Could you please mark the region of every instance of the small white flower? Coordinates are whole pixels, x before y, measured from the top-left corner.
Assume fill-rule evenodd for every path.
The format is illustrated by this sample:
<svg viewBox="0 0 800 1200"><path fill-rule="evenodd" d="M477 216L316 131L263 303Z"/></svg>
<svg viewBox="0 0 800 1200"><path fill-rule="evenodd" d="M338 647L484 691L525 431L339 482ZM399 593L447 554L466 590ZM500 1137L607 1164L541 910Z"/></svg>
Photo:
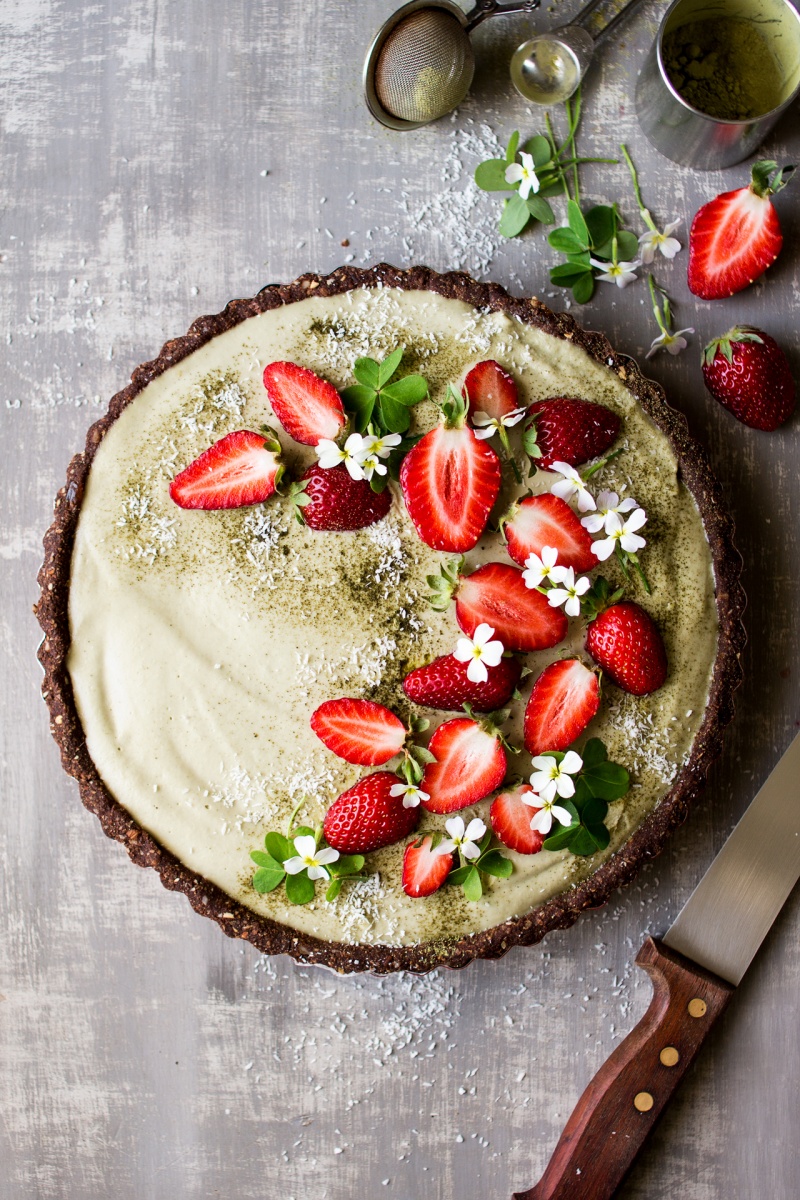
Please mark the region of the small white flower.
<svg viewBox="0 0 800 1200"><path fill-rule="evenodd" d="M495 630L486 623L481 623L476 629L472 638L463 637L458 640L454 655L458 661L468 663L467 672L468 679L477 683L486 682L488 678L487 667L496 667L500 662L505 648L500 640L492 640Z"/></svg>
<svg viewBox="0 0 800 1200"><path fill-rule="evenodd" d="M474 817L466 828L462 816L456 816L445 821L445 828L450 837L440 842L439 851L443 853L452 853L458 849L466 860L474 860L480 857L480 849L477 844L484 836L486 832L486 827L483 821Z"/></svg>
<svg viewBox="0 0 800 1200"><path fill-rule="evenodd" d="M530 828L544 835L550 832L554 816L562 826L569 826L572 819L570 813L561 806L555 804L554 800L548 800L534 792L522 794L522 799L524 803L537 810L530 823Z"/></svg>
<svg viewBox="0 0 800 1200"><path fill-rule="evenodd" d="M505 182L512 184L519 184L518 193L522 199L526 200L531 192L538 193L540 185L538 177L535 170L532 156L525 152L521 152L521 164L516 162L510 164L505 171Z"/></svg>
<svg viewBox="0 0 800 1200"><path fill-rule="evenodd" d="M564 568L564 573L560 581L563 586L550 589L547 594L548 604L553 607L558 607L563 604L568 615L575 617L580 614L580 596L590 589L591 584L589 578L585 576L581 577L576 581L574 575L574 568Z"/></svg>
<svg viewBox="0 0 800 1200"><path fill-rule="evenodd" d="M636 508L624 522L618 513L611 513L606 524L607 537L593 542L592 549L597 558L601 561L608 559L614 551L617 542L621 543L622 549L630 553L635 553L646 545L646 540L635 532L646 523L647 518L644 509Z"/></svg>
<svg viewBox="0 0 800 1200"><path fill-rule="evenodd" d="M574 795L575 785L570 776L577 774L583 766L583 761L577 753L569 750L560 763L552 756L538 756L533 758L532 765L535 769L530 778L531 787L543 800L552 803L557 795L566 799ZM526 799L525 803L533 803Z"/></svg>
<svg viewBox="0 0 800 1200"><path fill-rule="evenodd" d="M370 434L363 437L361 455L365 458L369 456L376 456L381 459L389 458L392 449L399 445L402 440L401 435L397 433L379 435Z"/></svg>
<svg viewBox="0 0 800 1200"><path fill-rule="evenodd" d="M604 528L607 534L610 530L608 518L613 513L623 513L639 507L634 499L628 497L620 502L618 494L612 491L602 490L596 498L597 511L581 519L581 524L590 533L595 533Z"/></svg>
<svg viewBox="0 0 800 1200"><path fill-rule="evenodd" d="M577 496L577 505L580 512L587 512L596 509L596 502L587 488L585 482L576 469L565 462L553 462L551 470L563 476L563 479L552 485L551 492L568 502L573 496Z"/></svg>
<svg viewBox="0 0 800 1200"><path fill-rule="evenodd" d="M387 468L380 460L377 456L370 454L365 457L359 457L359 462L365 479L370 480L374 474L383 475L387 475Z"/></svg>
<svg viewBox="0 0 800 1200"><path fill-rule="evenodd" d="M359 433L351 433L341 449L334 441L327 439L321 439L317 444L317 450L319 465L326 469L333 468L342 462L353 479L360 480L365 478L364 471L359 459L364 452L364 436Z"/></svg>
<svg viewBox="0 0 800 1200"><path fill-rule="evenodd" d="M664 329L652 342L651 346L645 357L648 359L655 355L660 349L666 349L669 354L676 355L686 348L688 343L683 334L694 334L694 327L688 327L675 332Z"/></svg>
<svg viewBox="0 0 800 1200"><path fill-rule="evenodd" d="M543 546L541 557L534 552L529 555L525 562L525 569L523 573L523 579L527 588L534 589L539 587L546 579L551 583L559 582L563 579L566 568L556 566L558 551L555 547Z"/></svg>
<svg viewBox="0 0 800 1200"><path fill-rule="evenodd" d="M681 249L681 243L671 235L677 230L681 223L680 218L665 226L663 233L655 229L651 229L639 237L640 256L642 263L650 265L653 261L658 250L666 259L673 259ZM651 216L647 210L643 210L643 217L646 213L645 221Z"/></svg>
<svg viewBox="0 0 800 1200"><path fill-rule="evenodd" d="M316 840L312 835L302 835L294 838L294 847L297 852L297 856L286 859L282 864L288 874L295 875L307 869L309 879L314 880L331 878L325 865L335 862L339 857L339 851L329 847L317 851Z"/></svg>
<svg viewBox="0 0 800 1200"><path fill-rule="evenodd" d="M426 801L430 798L429 794L425 792L415 785L410 783L399 783L392 786L390 790L390 796L394 797L403 795L403 807L408 808L417 807L422 801Z"/></svg>
<svg viewBox="0 0 800 1200"><path fill-rule="evenodd" d="M497 418L493 418L483 411L476 412L473 417L473 421L475 437L479 440L484 440L490 438L501 429L506 429L514 426L525 417L527 410L524 406L513 410Z"/></svg>
<svg viewBox="0 0 800 1200"><path fill-rule="evenodd" d="M635 260L628 262L603 262L590 258L591 265L601 271L597 278L602 281L614 283L620 288L624 288L630 283L637 279L635 272L641 264L640 260Z"/></svg>

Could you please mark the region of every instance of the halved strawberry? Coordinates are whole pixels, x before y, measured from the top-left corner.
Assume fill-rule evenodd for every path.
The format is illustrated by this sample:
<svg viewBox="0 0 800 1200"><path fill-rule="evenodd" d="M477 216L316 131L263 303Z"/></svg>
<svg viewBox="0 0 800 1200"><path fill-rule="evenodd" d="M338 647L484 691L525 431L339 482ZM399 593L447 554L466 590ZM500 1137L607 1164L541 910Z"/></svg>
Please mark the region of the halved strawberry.
<svg viewBox="0 0 800 1200"><path fill-rule="evenodd" d="M403 459L400 475L401 486L408 511L420 537L426 544L437 550L464 552L473 548L482 534L500 489L501 469L498 457L485 441L480 441L466 424L466 402L451 391L442 407L442 422L422 438Z"/></svg>
<svg viewBox="0 0 800 1200"><path fill-rule="evenodd" d="M776 259L782 247L783 239L779 219L769 198L789 182L775 161L760 161L753 165L750 186L723 193L699 209L692 223L689 240L688 283L691 293L708 300L729 296L744 289L763 273Z"/></svg>
<svg viewBox="0 0 800 1200"><path fill-rule="evenodd" d="M342 853L367 853L400 840L416 829L421 815L419 807L404 807L402 795L391 796L391 789L401 782L395 774L387 771L379 771L366 776L340 795L333 803L324 818L323 831L328 844Z"/></svg>
<svg viewBox="0 0 800 1200"><path fill-rule="evenodd" d="M456 618L459 626L468 636L473 636L478 626L483 623L490 625L506 650L526 652L552 648L567 635L568 620L561 609L550 606L542 593L527 587L520 570L507 564L487 563L469 575L460 579L456 593Z"/></svg>
<svg viewBox="0 0 800 1200"><path fill-rule="evenodd" d="M279 461L280 445L274 438L246 430L231 432L217 441L176 476L169 485L171 499L182 508L210 510L235 508L263 502L275 491L285 468Z"/></svg>
<svg viewBox="0 0 800 1200"><path fill-rule="evenodd" d="M625 691L635 695L646 695L662 687L667 675L667 661L665 648L660 632L649 614L635 602L623 601L611 605L594 618L587 627L586 648L613 682Z"/></svg>
<svg viewBox="0 0 800 1200"><path fill-rule="evenodd" d="M523 854L534 854L541 851L545 836L531 828L531 823L536 810L523 802L522 795L534 793L530 785L524 784L498 795L492 803L490 810L490 823L495 834L508 848Z"/></svg>
<svg viewBox="0 0 800 1200"><path fill-rule="evenodd" d="M549 493L524 498L513 506L508 516L503 519L503 528L509 555L523 567L531 552L541 556L542 549L548 545L558 551L558 566L572 567L578 573L585 572L597 566L598 560L592 549L593 540L564 499Z"/></svg>
<svg viewBox="0 0 800 1200"><path fill-rule="evenodd" d="M546 667L535 682L525 710L524 727L524 744L530 755L536 756L552 750L559 751L566 750L583 731L599 709L599 681L597 675L577 659L562 659Z"/></svg>
<svg viewBox="0 0 800 1200"><path fill-rule="evenodd" d="M503 742L491 722L479 723L467 718L455 718L440 725L431 738L428 748L437 760L426 766L420 788L429 794L429 799L422 802L425 808L434 813L450 813L461 809L482 799L498 786L505 776L507 763Z"/></svg>
<svg viewBox="0 0 800 1200"><path fill-rule="evenodd" d="M348 762L360 765L383 765L402 750L407 732L401 720L387 708L380 704L364 699L342 698L327 701L318 707L310 718L311 727L328 749Z"/></svg>
<svg viewBox="0 0 800 1200"><path fill-rule="evenodd" d="M488 680L482 683L471 681L467 675L468 664L458 660L452 655L438 657L429 664L411 671L403 680L403 688L408 698L420 705L457 712L467 703L477 712L492 712L508 703L520 679L522 668L517 658L504 657L496 667L488 668Z"/></svg>
<svg viewBox="0 0 800 1200"><path fill-rule="evenodd" d="M468 415L471 420L477 412L482 412L494 419L498 419L514 411L519 405L518 388L513 378L496 360L486 360L478 363L469 371L465 379L462 392L468 403Z"/></svg>
<svg viewBox="0 0 800 1200"><path fill-rule="evenodd" d="M263 380L274 414L288 434L296 441L309 445L316 445L320 439L336 439L344 428L347 420L341 399L335 387L312 372L291 362L279 361L268 364L264 369Z"/></svg>
<svg viewBox="0 0 800 1200"><path fill-rule="evenodd" d="M402 886L407 895L417 898L429 896L443 885L453 866L453 854L441 851L441 846L431 850L432 837L427 835L418 842L409 843L404 854L402 876Z"/></svg>
<svg viewBox="0 0 800 1200"><path fill-rule="evenodd" d="M323 468L317 464L312 464L292 487L291 492L299 520L317 531L352 531L370 525L386 516L392 504L392 493L389 486L379 493L374 492L366 479L356 480L352 478L343 464L330 468Z"/></svg>
<svg viewBox="0 0 800 1200"><path fill-rule="evenodd" d="M542 453L535 461L539 468L548 469L556 462L565 462L575 467L605 453L617 438L621 425L619 416L601 404L573 397L553 397L532 403L527 410L535 420L536 441Z"/></svg>

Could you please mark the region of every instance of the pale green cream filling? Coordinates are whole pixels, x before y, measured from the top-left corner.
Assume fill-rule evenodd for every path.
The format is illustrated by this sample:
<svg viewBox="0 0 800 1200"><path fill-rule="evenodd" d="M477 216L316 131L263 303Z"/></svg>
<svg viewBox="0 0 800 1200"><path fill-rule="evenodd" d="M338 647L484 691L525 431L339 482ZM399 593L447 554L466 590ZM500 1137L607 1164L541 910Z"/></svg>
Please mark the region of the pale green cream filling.
<svg viewBox="0 0 800 1200"><path fill-rule="evenodd" d="M463 936L525 913L585 877L623 844L670 787L702 722L716 647L717 625L710 553L695 504L679 479L671 448L617 377L572 344L497 313L485 313L429 293L379 289L303 301L254 317L219 337L150 383L112 426L92 464L71 563L69 670L90 753L109 790L137 821L183 862L249 908L310 934L332 940L401 945ZM480 903L469 903L458 888L445 888L425 900L410 900L400 886L403 843L368 856L372 878L327 904L320 884L316 901L304 908L288 905L283 888L264 897L253 891L250 850L262 848L265 831L282 828L298 799L308 798L302 820L316 824L334 798L363 773L328 752L309 728L309 715L324 699L363 694L412 715L399 683L410 668L453 649L458 633L453 611L436 613L427 606L425 578L444 558L425 546L410 525L398 492L386 520L354 534L310 532L294 522L288 501L275 497L262 507L211 513L181 511L168 498L172 476L226 431L273 421L261 379L265 363L284 358L311 368L341 387L353 382L352 363L362 353L380 358L400 343L407 347L404 369L425 373L436 400L480 358L496 358L515 374L525 402L551 395L575 395L601 402L622 415L624 452L592 482L634 496L648 513L648 546L641 556L653 589L652 598L631 587L664 631L670 668L667 684L652 696L636 700L606 682L601 710L587 733L603 737L612 757L628 766L634 783L628 798L611 806L612 842L606 854L580 860L565 852L513 857L515 869L510 879L494 881ZM533 679L548 662L582 650L583 622L574 620L567 643L527 658ZM497 535L487 535L467 561L510 561ZM289 465L300 466L309 455L278 430ZM541 471L532 482L534 491L547 491L555 477ZM519 743L524 702L517 704L511 738ZM531 768L524 752L509 767L523 777ZM431 425L436 412L426 404L419 420ZM425 816L425 826L442 827L444 818ZM488 821L489 803L473 810Z"/></svg>

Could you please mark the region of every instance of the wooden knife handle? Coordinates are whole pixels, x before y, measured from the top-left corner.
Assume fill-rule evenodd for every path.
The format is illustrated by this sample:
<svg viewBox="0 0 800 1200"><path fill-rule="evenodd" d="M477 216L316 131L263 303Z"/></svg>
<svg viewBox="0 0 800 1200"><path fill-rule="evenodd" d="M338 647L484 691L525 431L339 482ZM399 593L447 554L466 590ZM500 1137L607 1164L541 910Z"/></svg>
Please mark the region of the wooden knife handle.
<svg viewBox="0 0 800 1200"><path fill-rule="evenodd" d="M660 1115L701 1048L702 1043L725 1008L735 988L655 940L647 938L635 962L649 974L653 985L653 999L644 1017L601 1067L582 1095L566 1125L554 1153L540 1181L527 1191L515 1193L514 1200L609 1200L617 1190Z"/></svg>

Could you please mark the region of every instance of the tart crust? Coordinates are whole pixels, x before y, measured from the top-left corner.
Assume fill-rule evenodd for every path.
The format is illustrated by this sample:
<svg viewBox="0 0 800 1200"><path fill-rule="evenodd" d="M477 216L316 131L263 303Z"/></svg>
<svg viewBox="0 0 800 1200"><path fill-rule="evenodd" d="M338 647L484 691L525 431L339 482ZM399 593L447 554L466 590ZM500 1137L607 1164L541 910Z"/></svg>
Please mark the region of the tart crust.
<svg viewBox="0 0 800 1200"><path fill-rule="evenodd" d="M77 779L83 805L97 816L106 835L122 843L135 864L156 869L166 889L183 892L196 912L214 920L228 936L248 940L265 954L288 954L300 963L323 964L340 972L427 972L439 966L460 969L476 958L499 959L513 946L534 944L551 930L570 927L585 909L603 906L614 890L631 882L642 864L659 854L672 830L682 823L703 787L710 766L720 753L723 731L734 715L734 692L742 680L741 657L746 638L742 617L746 601L740 581L741 559L733 544L733 524L703 450L690 435L685 417L670 406L661 387L643 376L635 360L615 352L603 334L583 331L569 314L554 314L536 298L514 298L497 283L480 284L463 273L440 274L422 265L405 271L382 263L371 269L343 267L326 276L306 274L287 285L268 284L254 298L231 301L222 313L197 318L185 336L167 342L156 359L135 369L130 385L113 397L107 413L89 428L84 452L76 454L68 467L66 483L56 497L53 523L44 538L45 557L38 578L42 594L34 609L45 636L37 654L46 674L42 690L65 771ZM359 288L378 286L433 292L485 310L499 310L550 335L577 343L597 362L611 368L671 443L683 479L699 509L712 557L719 628L717 654L704 718L688 759L670 790L622 848L590 877L524 915L464 938L397 947L321 941L249 910L183 864L144 830L107 790L89 754L66 665L70 641L68 598L72 552L85 484L96 450L116 418L153 379L218 335L256 314L313 296L332 296Z"/></svg>

